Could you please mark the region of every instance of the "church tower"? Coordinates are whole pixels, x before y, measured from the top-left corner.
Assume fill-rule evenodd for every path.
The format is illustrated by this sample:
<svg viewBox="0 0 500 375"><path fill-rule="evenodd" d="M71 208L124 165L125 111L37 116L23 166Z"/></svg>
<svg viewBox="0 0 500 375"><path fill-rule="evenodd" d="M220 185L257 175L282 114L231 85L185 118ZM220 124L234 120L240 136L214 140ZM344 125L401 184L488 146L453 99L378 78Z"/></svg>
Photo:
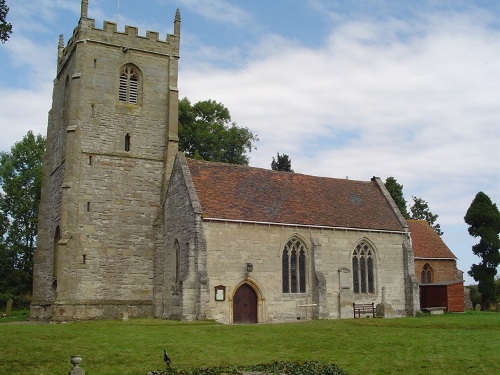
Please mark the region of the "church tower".
<svg viewBox="0 0 500 375"><path fill-rule="evenodd" d="M155 248L162 245L161 209L178 144L177 128L178 108L178 67L180 36L180 14L177 9L174 21L174 33L160 41L158 32L147 31L145 36L139 36L137 27L125 26L124 32L117 31L117 23L104 21L103 28L95 28L95 20L88 18L88 0L81 0L81 18L66 46L61 35L58 48L57 73L54 83L52 107L48 117L46 153L43 165L42 193L39 211L38 246L35 255L33 295L30 318L60 320L114 318L123 313L133 316L154 316L154 296Z"/></svg>

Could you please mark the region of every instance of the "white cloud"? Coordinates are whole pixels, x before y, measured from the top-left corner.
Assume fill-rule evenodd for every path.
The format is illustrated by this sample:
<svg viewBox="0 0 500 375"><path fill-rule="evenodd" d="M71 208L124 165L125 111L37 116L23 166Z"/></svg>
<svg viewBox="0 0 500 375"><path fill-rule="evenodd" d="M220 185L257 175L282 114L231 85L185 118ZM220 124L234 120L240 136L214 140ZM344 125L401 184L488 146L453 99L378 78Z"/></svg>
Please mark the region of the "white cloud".
<svg viewBox="0 0 500 375"><path fill-rule="evenodd" d="M500 30L488 27L489 19L484 13L468 14L439 14L420 19L418 24L391 20L387 21L345 22L333 31L326 45L319 49L314 49L277 37L266 39L257 45L250 61L238 69L226 70L217 69L191 70L190 66L182 68L182 94L194 101L211 98L224 103L230 110L234 121L259 134L258 150L251 153L251 165L268 167L276 152L289 154L295 172L344 178L369 179L373 174L385 178L392 175L405 185L405 194L410 204L412 194L428 201L431 211L440 215L439 221L446 234L448 225L453 233L459 228L467 238L463 217L475 194L482 189L496 202L500 197L500 107L498 103L500 88ZM452 249L459 258L465 258L463 267L466 272L474 260L467 240L463 240L461 248Z"/></svg>

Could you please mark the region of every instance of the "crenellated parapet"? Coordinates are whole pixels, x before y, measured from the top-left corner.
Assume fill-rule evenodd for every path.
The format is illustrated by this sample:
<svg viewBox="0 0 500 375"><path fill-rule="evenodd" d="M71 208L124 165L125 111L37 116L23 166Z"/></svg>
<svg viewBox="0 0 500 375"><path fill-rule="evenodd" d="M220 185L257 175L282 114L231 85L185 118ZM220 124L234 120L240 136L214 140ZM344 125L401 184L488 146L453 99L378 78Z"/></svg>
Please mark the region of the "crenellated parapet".
<svg viewBox="0 0 500 375"><path fill-rule="evenodd" d="M180 36L180 12L178 8L174 20L174 34L167 34L165 41L159 38L159 32L147 30L145 36L139 35L139 30L137 27L126 25L123 32L117 30L117 22L104 21L102 29L95 26L95 20L86 17L86 9L82 1L82 16L66 46L64 46L61 37L58 46L58 75L63 69L68 59L72 54L77 45L81 43L95 43L117 48L124 52L135 50L179 58Z"/></svg>

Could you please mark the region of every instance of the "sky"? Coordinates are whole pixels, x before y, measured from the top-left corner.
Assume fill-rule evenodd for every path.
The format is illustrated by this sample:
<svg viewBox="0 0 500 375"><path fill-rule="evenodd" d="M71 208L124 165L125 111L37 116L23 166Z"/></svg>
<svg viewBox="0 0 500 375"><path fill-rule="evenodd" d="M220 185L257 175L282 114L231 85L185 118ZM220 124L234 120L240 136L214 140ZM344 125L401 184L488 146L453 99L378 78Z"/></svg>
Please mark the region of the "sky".
<svg viewBox="0 0 500 375"><path fill-rule="evenodd" d="M271 0L89 0L88 16L95 19L99 28L104 20L117 22L119 31L126 25L138 27L140 36L148 30L158 31L163 41L172 32L176 7L181 11L181 49L179 67L179 94L193 102L211 99L225 104L237 126L249 128L260 139L250 154L250 166L268 168L277 153L289 155L296 173L357 180L393 177L402 185L405 198L411 205L413 195L427 201L431 212L437 214L445 242L458 258L458 268L463 271L466 286L475 282L467 273L472 264L480 261L470 249L479 240L470 236L463 218L476 194L482 190L498 205L500 201L500 1L494 0ZM0 45L0 151L7 151L30 130L45 135L55 73L58 38L61 33L67 43L80 16L80 0L6 0L10 9L7 20L13 24L13 34L7 43Z"/></svg>

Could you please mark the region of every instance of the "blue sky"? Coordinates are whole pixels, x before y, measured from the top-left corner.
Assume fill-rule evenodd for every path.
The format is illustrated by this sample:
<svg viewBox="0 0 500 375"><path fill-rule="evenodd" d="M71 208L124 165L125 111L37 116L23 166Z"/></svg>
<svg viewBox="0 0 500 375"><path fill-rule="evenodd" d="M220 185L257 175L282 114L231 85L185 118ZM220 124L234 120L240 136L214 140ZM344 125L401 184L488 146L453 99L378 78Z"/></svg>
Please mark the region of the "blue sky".
<svg viewBox="0 0 500 375"><path fill-rule="evenodd" d="M237 124L251 129L260 139L250 156L250 165L267 168L277 152L289 155L296 173L365 180L375 175L384 179L393 175L403 186L407 202L417 195L426 200L445 233L443 239L459 259L458 265L465 273L466 284L474 281L466 275L472 263L480 261L470 252L475 239L469 236L463 218L476 193L482 190L500 205L500 2L495 0L472 1L450 0L394 1L384 0L156 0L145 1L89 0L89 15L100 27L103 20L118 21L119 31L126 25L137 26L143 36L147 30L160 32L162 39L172 31L175 9L180 7L182 20L179 88L181 97L187 97L193 102L212 98L225 104ZM6 151L29 130L46 135L47 112L50 108L59 33L67 41L79 19L80 0L6 0L10 10L8 18L15 28L11 40L0 46L1 150Z"/></svg>

